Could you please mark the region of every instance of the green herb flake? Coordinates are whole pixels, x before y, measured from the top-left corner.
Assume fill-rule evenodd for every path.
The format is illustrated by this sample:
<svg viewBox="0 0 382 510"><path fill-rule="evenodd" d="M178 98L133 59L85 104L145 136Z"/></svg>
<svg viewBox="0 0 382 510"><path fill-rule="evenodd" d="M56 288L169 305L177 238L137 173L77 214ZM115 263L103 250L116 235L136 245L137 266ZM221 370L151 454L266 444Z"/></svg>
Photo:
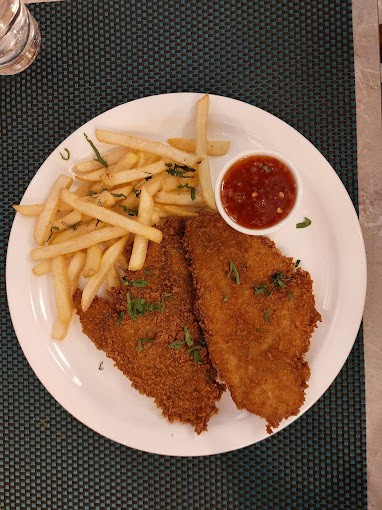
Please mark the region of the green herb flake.
<svg viewBox="0 0 382 510"><path fill-rule="evenodd" d="M266 173L270 173L271 171L272 170L268 167L270 166L264 165L262 167Z"/></svg>
<svg viewBox="0 0 382 510"><path fill-rule="evenodd" d="M111 193L113 197L118 198L122 198L122 197L126 199L128 197L125 194L121 193Z"/></svg>
<svg viewBox="0 0 382 510"><path fill-rule="evenodd" d="M185 337L184 340L186 344L188 347L192 347L194 343L192 339L191 334L189 330L188 326L184 326L184 333Z"/></svg>
<svg viewBox="0 0 382 510"><path fill-rule="evenodd" d="M104 370L103 363L104 362L100 362L98 369L99 370Z"/></svg>
<svg viewBox="0 0 382 510"><path fill-rule="evenodd" d="M193 176L187 175L186 174L190 172L194 172L197 171L193 168L191 168L186 165L179 165L176 163L172 164L167 162L166 167L167 167L166 172L173 176L175 176L183 178L193 178Z"/></svg>
<svg viewBox="0 0 382 510"><path fill-rule="evenodd" d="M171 349L177 350L181 348L184 344L184 341L174 341L170 343L168 347Z"/></svg>
<svg viewBox="0 0 382 510"><path fill-rule="evenodd" d="M61 159L65 161L68 161L70 158L70 151L66 148L63 150L66 152L66 156L65 156L60 152Z"/></svg>
<svg viewBox="0 0 382 510"><path fill-rule="evenodd" d="M93 142L88 136L85 132L84 135L84 136L87 141L90 145L95 153L96 157L96 159L100 164L106 168L108 167L108 163L107 162L101 155L99 151Z"/></svg>
<svg viewBox="0 0 382 510"><path fill-rule="evenodd" d="M88 191L88 196L92 197L93 196L97 194L98 194L98 192L91 190Z"/></svg>
<svg viewBox="0 0 382 510"><path fill-rule="evenodd" d="M227 295L223 297L223 301L226 302L230 301L229 300L229 295L228 297Z"/></svg>
<svg viewBox="0 0 382 510"><path fill-rule="evenodd" d="M196 196L196 188L191 186L187 183L184 185L178 185L177 188L180 189L186 188L190 190L191 199L192 201L195 200Z"/></svg>
<svg viewBox="0 0 382 510"><path fill-rule="evenodd" d="M56 226L52 226L54 227L51 227L50 232L50 234L47 240L47 242L50 240L53 234L53 230L57 231L61 230Z"/></svg>
<svg viewBox="0 0 382 510"><path fill-rule="evenodd" d="M293 292L288 292L287 296L290 301L293 302L294 300L294 296Z"/></svg>
<svg viewBox="0 0 382 510"><path fill-rule="evenodd" d="M104 318L106 319L110 317L110 313L109 312L105 312L103 315L103 319Z"/></svg>
<svg viewBox="0 0 382 510"><path fill-rule="evenodd" d="M282 272L277 272L272 275L272 280L274 287L278 288L282 288L285 287L285 274Z"/></svg>
<svg viewBox="0 0 382 510"><path fill-rule="evenodd" d="M240 277L235 264L233 263L235 262L230 261L228 277L229 278L233 281L236 281L236 284L239 285L240 283Z"/></svg>
<svg viewBox="0 0 382 510"><path fill-rule="evenodd" d="M149 284L150 283L146 280L128 280L124 277L122 278L124 286L125 285L130 286L138 288L142 288Z"/></svg>
<svg viewBox="0 0 382 510"><path fill-rule="evenodd" d="M129 208L126 206L122 204L119 204L119 207L123 209L123 211L129 215L130 216L138 216L138 207Z"/></svg>
<svg viewBox="0 0 382 510"><path fill-rule="evenodd" d="M125 316L125 312L123 311L122 311L118 314L116 322L116 326L119 327L122 320Z"/></svg>
<svg viewBox="0 0 382 510"><path fill-rule="evenodd" d="M153 175L149 175L148 177L145 177L145 180L148 181L153 178Z"/></svg>
<svg viewBox="0 0 382 510"><path fill-rule="evenodd" d="M264 320L267 322L269 322L270 314L270 310L271 309L267 308L264 315Z"/></svg>
<svg viewBox="0 0 382 510"><path fill-rule="evenodd" d="M173 298L171 293L163 292L161 298L161 303L160 312L163 313L164 313L166 305L166 300L174 299Z"/></svg>
<svg viewBox="0 0 382 510"><path fill-rule="evenodd" d="M186 353L191 355L193 357L193 361L200 364L204 362L201 359L200 350L200 346L194 346L186 351Z"/></svg>
<svg viewBox="0 0 382 510"><path fill-rule="evenodd" d="M254 288L254 291L255 295L259 295L264 293L265 295L269 295L270 293L270 292L265 285L261 285Z"/></svg>
<svg viewBox="0 0 382 510"><path fill-rule="evenodd" d="M305 228L311 225L312 221L309 218L305 217L304 216L304 221L296 224L296 228Z"/></svg>
<svg viewBox="0 0 382 510"><path fill-rule="evenodd" d="M296 260L295 265L296 268L300 265L301 261L302 260L297 259L299 260Z"/></svg>
<svg viewBox="0 0 382 510"><path fill-rule="evenodd" d="M141 194L141 190L133 188L135 189L132 190L136 197L137 198L139 198Z"/></svg>
<svg viewBox="0 0 382 510"><path fill-rule="evenodd" d="M155 338L139 338L137 342L137 348L138 352L142 352L143 348L144 345L148 343L156 341L155 340Z"/></svg>
<svg viewBox="0 0 382 510"><path fill-rule="evenodd" d="M82 224L82 221L79 221L79 222L72 224L68 224L64 222L61 222L62 225L67 227L75 231L76 231L79 225Z"/></svg>

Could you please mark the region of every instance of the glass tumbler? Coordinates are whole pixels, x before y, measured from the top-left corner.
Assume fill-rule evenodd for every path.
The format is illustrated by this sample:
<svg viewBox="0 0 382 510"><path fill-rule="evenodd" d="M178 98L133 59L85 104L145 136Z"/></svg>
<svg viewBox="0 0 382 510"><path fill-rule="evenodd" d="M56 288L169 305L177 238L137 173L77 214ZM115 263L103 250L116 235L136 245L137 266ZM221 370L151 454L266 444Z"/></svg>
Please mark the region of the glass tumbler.
<svg viewBox="0 0 382 510"><path fill-rule="evenodd" d="M0 0L0 75L10 75L19 73L28 67L35 59L38 53L41 41L39 28L36 21L21 0Z"/></svg>

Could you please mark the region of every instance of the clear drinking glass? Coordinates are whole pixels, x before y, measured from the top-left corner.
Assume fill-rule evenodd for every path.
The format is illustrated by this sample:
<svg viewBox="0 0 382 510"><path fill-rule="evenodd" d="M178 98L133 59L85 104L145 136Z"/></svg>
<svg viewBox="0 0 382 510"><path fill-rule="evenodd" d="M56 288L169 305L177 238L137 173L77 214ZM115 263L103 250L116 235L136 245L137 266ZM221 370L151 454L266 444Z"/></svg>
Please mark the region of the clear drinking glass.
<svg viewBox="0 0 382 510"><path fill-rule="evenodd" d="M0 0L0 74L5 75L17 74L27 68L35 59L38 53L40 46L40 32L37 23L21 0Z"/></svg>

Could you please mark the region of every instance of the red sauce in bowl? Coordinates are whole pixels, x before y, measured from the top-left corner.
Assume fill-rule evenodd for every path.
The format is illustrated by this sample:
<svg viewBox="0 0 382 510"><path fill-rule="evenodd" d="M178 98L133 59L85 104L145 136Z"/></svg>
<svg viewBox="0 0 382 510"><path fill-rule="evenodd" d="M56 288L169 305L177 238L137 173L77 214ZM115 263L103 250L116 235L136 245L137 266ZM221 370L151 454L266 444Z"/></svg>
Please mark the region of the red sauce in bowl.
<svg viewBox="0 0 382 510"><path fill-rule="evenodd" d="M275 157L260 155L246 156L233 164L224 176L221 187L221 197L223 206L229 216L237 223L243 227L251 229L263 229L274 226L286 217L292 208L296 200L296 181L288 166Z"/></svg>

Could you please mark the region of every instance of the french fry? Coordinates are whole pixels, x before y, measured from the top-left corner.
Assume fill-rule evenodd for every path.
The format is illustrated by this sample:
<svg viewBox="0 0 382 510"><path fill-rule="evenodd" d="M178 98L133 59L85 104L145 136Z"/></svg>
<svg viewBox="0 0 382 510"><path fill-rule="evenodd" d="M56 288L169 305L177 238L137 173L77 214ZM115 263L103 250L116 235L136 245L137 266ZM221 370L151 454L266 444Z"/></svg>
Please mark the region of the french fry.
<svg viewBox="0 0 382 510"><path fill-rule="evenodd" d="M139 150L137 154L138 158L136 165L136 168L140 168L146 165L146 157L145 152ZM154 160L153 162L155 162Z"/></svg>
<svg viewBox="0 0 382 510"><path fill-rule="evenodd" d="M228 152L230 145L230 141L223 140L221 141L207 141L207 145L206 149L207 151L207 155L218 156L224 155ZM172 146L186 152L191 153L195 153L196 149L196 143L195 139L187 138L171 138L166 141Z"/></svg>
<svg viewBox="0 0 382 510"><path fill-rule="evenodd" d="M171 191L167 192L163 191L159 191L156 196L156 202L160 204L165 204L181 206L192 207L200 207L205 205L203 198L200 193L196 193L195 199L192 200L190 193Z"/></svg>
<svg viewBox="0 0 382 510"><path fill-rule="evenodd" d="M88 195L91 183L89 182L81 182L77 188L74 192L77 196L81 197L86 196Z"/></svg>
<svg viewBox="0 0 382 510"><path fill-rule="evenodd" d="M162 173L156 175L148 181L144 181L144 185L151 196L155 195L162 187L162 183L165 175L166 174Z"/></svg>
<svg viewBox="0 0 382 510"><path fill-rule="evenodd" d="M33 267L32 272L37 276L41 276L50 272L51 270L51 261L49 258L48 260L44 260Z"/></svg>
<svg viewBox="0 0 382 510"><path fill-rule="evenodd" d="M30 217L34 216L38 216L42 211L44 208L44 204L23 205L18 204L20 205L14 205L12 206L16 212L18 212L24 216Z"/></svg>
<svg viewBox="0 0 382 510"><path fill-rule="evenodd" d="M159 173L164 171L166 167L164 162L160 160L157 162L150 165L147 165L138 169L136 168L128 170L121 171L110 175L106 173L102 176L102 181L105 185L109 187L113 187L119 185L132 182L140 179L144 179L148 177Z"/></svg>
<svg viewBox="0 0 382 510"><path fill-rule="evenodd" d="M124 157L120 159L118 163L115 165L113 169L108 168L107 171L108 174L111 175L115 173L133 168L137 164L138 160L138 156L136 153L132 152L128 152Z"/></svg>
<svg viewBox="0 0 382 510"><path fill-rule="evenodd" d="M121 287L121 283L119 274L115 266L115 265L110 268L110 269L106 276L106 281L108 290L112 289L113 288L119 288Z"/></svg>
<svg viewBox="0 0 382 510"><path fill-rule="evenodd" d="M176 189L179 184L179 180L177 177L170 175L169 175L163 179L162 188L163 191L170 191Z"/></svg>
<svg viewBox="0 0 382 510"><path fill-rule="evenodd" d="M74 167L75 172L90 172L102 168L104 168L102 164L96 160L92 159L77 163ZM108 165L112 165L117 163L129 150L125 148L120 148L101 155Z"/></svg>
<svg viewBox="0 0 382 510"><path fill-rule="evenodd" d="M83 276L87 278L93 275L98 271L102 256L103 252L98 244L95 244L87 248L86 256L86 260L82 272Z"/></svg>
<svg viewBox="0 0 382 510"><path fill-rule="evenodd" d="M66 241L33 249L30 253L32 260L44 260L68 253L72 253L89 247L97 243L100 243L110 239L114 239L123 236L127 234L126 229L119 227L112 226L108 227L104 227L98 230L75 237Z"/></svg>
<svg viewBox="0 0 382 510"><path fill-rule="evenodd" d="M69 288L69 282L65 257L61 255L52 259L52 270L54 286L55 300L57 312L57 320L52 333L53 339L62 340L65 335L72 317L73 305Z"/></svg>
<svg viewBox="0 0 382 510"><path fill-rule="evenodd" d="M202 158L196 155L192 155L163 143L140 138L120 133L98 129L96 129L96 136L99 141L109 144L120 145L136 150L140 150L158 155L164 158L168 158L187 166L193 167L199 163Z"/></svg>
<svg viewBox="0 0 382 510"><path fill-rule="evenodd" d="M71 211L71 212L57 220L54 221L51 228L51 231L56 230L62 231L68 228L72 228L74 230L78 229L79 224L82 220L83 216L80 212L76 211Z"/></svg>
<svg viewBox="0 0 382 510"><path fill-rule="evenodd" d="M81 272L84 266L86 259L86 255L85 251L81 250L76 252L75 252L73 256L68 265L68 269L69 289L70 294L72 297L78 286L79 280Z"/></svg>
<svg viewBox="0 0 382 510"><path fill-rule="evenodd" d="M73 179L67 176L61 174L57 179L44 206L44 207L37 220L33 235L35 240L40 245L44 245L50 234L50 230L59 206L61 188L66 190L73 184Z"/></svg>
<svg viewBox="0 0 382 510"><path fill-rule="evenodd" d="M75 209L87 215L98 219L113 226L120 227L131 233L142 235L155 242L160 243L162 239L162 232L148 225L142 224L115 212L94 204L87 203L83 199L75 197L70 191L63 189L60 198Z"/></svg>
<svg viewBox="0 0 382 510"><path fill-rule="evenodd" d="M97 198L93 197L92 197L95 202L99 205L103 207L109 208L113 206L115 204L116 200L113 195L112 193L107 190L103 190L98 196L97 194Z"/></svg>
<svg viewBox="0 0 382 510"><path fill-rule="evenodd" d="M198 214L195 210L193 211L184 207L180 207L176 205L155 204L154 213L156 208L160 217L174 216L189 217L194 217ZM164 214L161 213L166 213Z"/></svg>
<svg viewBox="0 0 382 510"><path fill-rule="evenodd" d="M154 207L151 220L151 224L153 225L157 224L160 220L161 218L158 209Z"/></svg>
<svg viewBox="0 0 382 510"><path fill-rule="evenodd" d="M93 219L87 223L81 224L75 230L73 229L67 230L60 232L53 236L50 244L55 244L69 240L79 236L83 234L93 232L97 227L102 229L103 224L97 224L96 220Z"/></svg>
<svg viewBox="0 0 382 510"><path fill-rule="evenodd" d="M134 241L133 247L128 267L129 270L134 271L142 269L146 258L148 239L140 235L136 235ZM151 225L152 216L153 214L154 202L150 194L144 185L141 190L140 200L138 210L138 222L143 225Z"/></svg>
<svg viewBox="0 0 382 510"><path fill-rule="evenodd" d="M84 312L88 309L111 268L116 262L119 256L123 251L129 236L125 235L105 251L102 257L99 269L96 274L89 278L83 290L81 302L81 307Z"/></svg>
<svg viewBox="0 0 382 510"><path fill-rule="evenodd" d="M90 172L76 175L76 179L79 181L97 182L100 181L102 176L105 172L106 168L101 168ZM112 171L112 167L109 167L108 171Z"/></svg>
<svg viewBox="0 0 382 510"><path fill-rule="evenodd" d="M199 166L198 173L200 186L203 198L208 207L216 211L216 206L212 184L211 177L210 168L207 153L207 132L208 122L209 100L209 96L207 94L197 102L196 113L196 153L202 156L203 160Z"/></svg>

